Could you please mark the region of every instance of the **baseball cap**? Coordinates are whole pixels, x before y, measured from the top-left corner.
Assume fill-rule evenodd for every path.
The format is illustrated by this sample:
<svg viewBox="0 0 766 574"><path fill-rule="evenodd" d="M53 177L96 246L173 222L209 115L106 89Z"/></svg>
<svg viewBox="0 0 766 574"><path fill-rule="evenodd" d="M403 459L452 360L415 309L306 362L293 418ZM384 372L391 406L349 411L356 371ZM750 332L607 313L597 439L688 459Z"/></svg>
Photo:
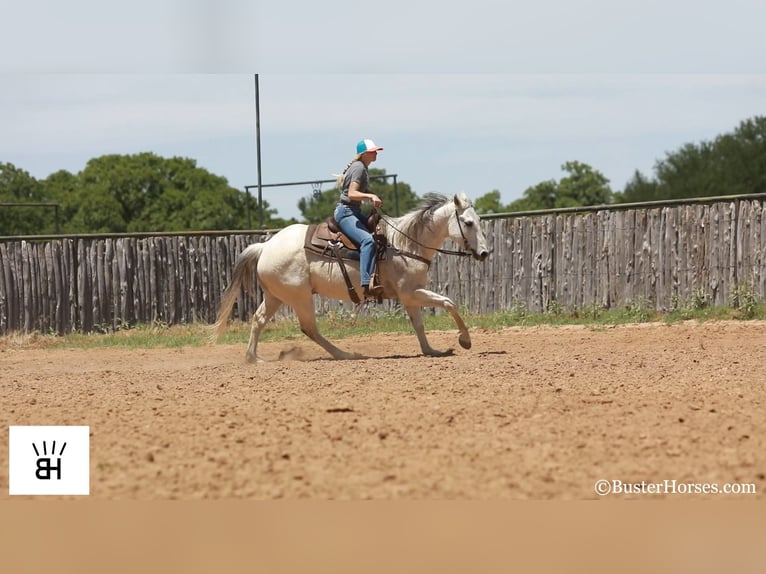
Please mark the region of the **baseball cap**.
<svg viewBox="0 0 766 574"><path fill-rule="evenodd" d="M383 148L378 146L370 139L363 139L357 143L356 149L358 155L366 152L377 151L383 150Z"/></svg>

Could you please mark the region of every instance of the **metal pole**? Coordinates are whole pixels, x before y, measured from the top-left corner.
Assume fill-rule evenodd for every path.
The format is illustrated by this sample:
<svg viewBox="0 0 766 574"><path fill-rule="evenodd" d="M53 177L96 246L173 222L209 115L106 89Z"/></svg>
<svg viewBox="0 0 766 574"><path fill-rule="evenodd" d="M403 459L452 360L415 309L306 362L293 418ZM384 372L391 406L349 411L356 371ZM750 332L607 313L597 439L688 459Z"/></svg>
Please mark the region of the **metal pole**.
<svg viewBox="0 0 766 574"><path fill-rule="evenodd" d="M262 198L261 169L261 156L260 133L260 117L259 94L259 75L255 73L255 99L256 121L256 137L257 159L257 174L258 196L259 222L259 229L262 229L264 225Z"/></svg>
<svg viewBox="0 0 766 574"><path fill-rule="evenodd" d="M393 176L393 187L395 202L395 212L397 217L400 217L399 202L397 184L397 176L395 173Z"/></svg>
<svg viewBox="0 0 766 574"><path fill-rule="evenodd" d="M245 198L245 202L247 221L247 229L252 231L252 222L250 204L251 203L250 186L245 186L246 197Z"/></svg>

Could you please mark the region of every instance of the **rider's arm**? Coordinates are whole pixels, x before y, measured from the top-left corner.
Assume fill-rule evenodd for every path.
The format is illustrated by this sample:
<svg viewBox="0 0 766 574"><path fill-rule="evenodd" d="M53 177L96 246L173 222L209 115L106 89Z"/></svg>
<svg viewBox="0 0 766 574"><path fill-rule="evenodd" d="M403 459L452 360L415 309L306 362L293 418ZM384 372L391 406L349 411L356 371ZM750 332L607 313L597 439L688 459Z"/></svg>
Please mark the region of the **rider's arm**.
<svg viewBox="0 0 766 574"><path fill-rule="evenodd" d="M375 194L369 193L365 193L360 190L359 182L355 181L352 181L349 186L348 192L348 196L351 201L372 200L374 207L380 207L382 203L379 197Z"/></svg>

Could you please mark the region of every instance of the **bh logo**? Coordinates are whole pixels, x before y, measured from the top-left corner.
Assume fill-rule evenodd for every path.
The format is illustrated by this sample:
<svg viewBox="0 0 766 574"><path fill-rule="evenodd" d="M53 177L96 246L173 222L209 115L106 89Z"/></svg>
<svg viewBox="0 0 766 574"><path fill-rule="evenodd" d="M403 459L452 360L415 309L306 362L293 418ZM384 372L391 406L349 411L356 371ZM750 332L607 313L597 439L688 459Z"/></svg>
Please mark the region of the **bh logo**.
<svg viewBox="0 0 766 574"><path fill-rule="evenodd" d="M89 495L89 426L10 426L9 431L9 495Z"/></svg>
<svg viewBox="0 0 766 574"><path fill-rule="evenodd" d="M51 458L42 458L37 447L33 442L32 446L38 458L37 463L36 477L41 480L50 480L51 476L51 471L56 471L56 480L61 480L61 456L63 453L67 443L63 443L60 448L59 456L56 460L55 467L51 463ZM56 451L56 441L54 440L51 446L51 455L55 457ZM43 455L47 455L46 441L43 441L42 446Z"/></svg>

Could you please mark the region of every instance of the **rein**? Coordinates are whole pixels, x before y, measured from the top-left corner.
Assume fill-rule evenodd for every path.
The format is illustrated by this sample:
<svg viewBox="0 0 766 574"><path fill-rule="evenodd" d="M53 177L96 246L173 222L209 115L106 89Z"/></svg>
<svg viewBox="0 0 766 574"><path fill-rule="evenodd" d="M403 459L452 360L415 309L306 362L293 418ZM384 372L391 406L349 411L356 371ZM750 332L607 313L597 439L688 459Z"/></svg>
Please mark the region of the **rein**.
<svg viewBox="0 0 766 574"><path fill-rule="evenodd" d="M392 223L393 218L380 209L378 209L382 219L396 232L418 245L427 249L432 249L439 253L458 256L471 256L472 253L465 251L459 251L444 249L436 247L430 247L418 241L398 228ZM462 225L456 209L455 215L462 238L466 247L469 245L464 233ZM399 251L401 254L409 256L427 263L430 265L430 261L418 255Z"/></svg>

